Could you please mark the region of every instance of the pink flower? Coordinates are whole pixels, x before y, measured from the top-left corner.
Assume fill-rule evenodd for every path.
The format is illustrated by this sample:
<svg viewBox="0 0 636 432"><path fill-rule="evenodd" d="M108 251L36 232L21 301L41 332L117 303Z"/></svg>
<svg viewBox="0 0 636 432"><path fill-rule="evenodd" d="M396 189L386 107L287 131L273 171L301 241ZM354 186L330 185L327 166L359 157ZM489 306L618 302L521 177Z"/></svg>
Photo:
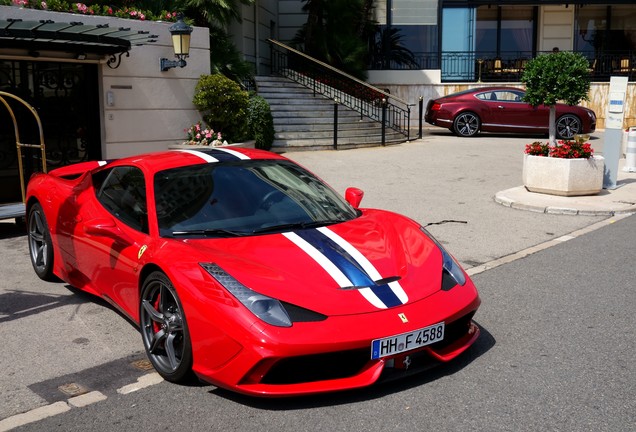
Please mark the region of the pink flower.
<svg viewBox="0 0 636 432"><path fill-rule="evenodd" d="M111 15L113 14L113 11L111 7L109 7L107 11L108 14Z"/></svg>
<svg viewBox="0 0 636 432"><path fill-rule="evenodd" d="M140 20L145 20L145 15L142 13L140 13L139 16Z"/></svg>
<svg viewBox="0 0 636 432"><path fill-rule="evenodd" d="M40 3L42 9L46 10L47 8L47 3L44 1L42 1L41 4Z"/></svg>

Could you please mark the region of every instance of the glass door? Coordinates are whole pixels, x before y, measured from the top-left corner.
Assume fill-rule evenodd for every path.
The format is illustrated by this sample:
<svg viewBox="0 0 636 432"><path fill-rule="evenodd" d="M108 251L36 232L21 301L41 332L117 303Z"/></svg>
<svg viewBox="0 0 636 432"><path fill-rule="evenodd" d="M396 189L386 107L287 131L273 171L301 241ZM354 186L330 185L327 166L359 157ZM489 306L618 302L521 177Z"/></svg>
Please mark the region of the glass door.
<svg viewBox="0 0 636 432"><path fill-rule="evenodd" d="M97 65L85 64L0 60L0 90L13 94L23 99L35 108L42 122L44 140L46 145L47 169L51 169L85 160L101 158L101 149L97 73ZM9 112L0 106L0 200L0 204L18 202L22 200L19 178L17 154L13 124ZM35 120L26 107L16 103L10 105L15 112L21 143L39 143L40 138ZM26 149L22 158L26 179L36 169L33 163L34 154Z"/></svg>
<svg viewBox="0 0 636 432"><path fill-rule="evenodd" d="M474 40L474 28L475 8L445 8L442 14L442 58L441 73L442 81L475 81L475 76L476 64Z"/></svg>

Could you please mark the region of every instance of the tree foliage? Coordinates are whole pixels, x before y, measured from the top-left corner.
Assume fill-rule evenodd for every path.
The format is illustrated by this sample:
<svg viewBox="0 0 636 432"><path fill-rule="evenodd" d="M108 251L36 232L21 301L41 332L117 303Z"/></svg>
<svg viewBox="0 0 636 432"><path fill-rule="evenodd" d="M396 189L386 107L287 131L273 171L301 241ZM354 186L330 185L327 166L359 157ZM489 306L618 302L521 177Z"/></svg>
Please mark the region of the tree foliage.
<svg viewBox="0 0 636 432"><path fill-rule="evenodd" d="M240 88L239 84L220 74L201 75L195 89L193 103L202 114L205 122L216 131L221 132L228 142L237 142L242 140L246 137L247 127L247 114L249 99L249 94Z"/></svg>
<svg viewBox="0 0 636 432"><path fill-rule="evenodd" d="M308 18L291 43L305 53L311 56L358 78L364 78L367 65L369 35L373 33L373 23L370 18L372 0L303 0L305 4L302 9L307 12Z"/></svg>
<svg viewBox="0 0 636 432"><path fill-rule="evenodd" d="M213 27L210 27L210 43L211 49L210 53L211 69L211 73L220 73L240 84L254 76L254 65L244 60L241 54L232 41L229 34L225 30Z"/></svg>
<svg viewBox="0 0 636 432"><path fill-rule="evenodd" d="M222 28L234 21L241 21L241 9L242 5L252 5L255 0L176 0L171 2L181 7L186 16L192 18L197 25L217 27ZM150 2L155 0L146 0Z"/></svg>
<svg viewBox="0 0 636 432"><path fill-rule="evenodd" d="M536 57L528 62L520 81L526 85L526 93L523 100L534 106L545 105L550 107L548 129L549 127L549 140L550 146L556 146L556 103L562 101L570 105L575 105L583 100L587 100L590 87L589 64L586 58L578 53L561 51Z"/></svg>
<svg viewBox="0 0 636 432"><path fill-rule="evenodd" d="M386 27L376 26L376 28L370 53L373 67L384 69L390 69L392 64L402 65L411 68L418 68L415 56L410 50L403 45L403 35L400 29L395 27Z"/></svg>
<svg viewBox="0 0 636 432"><path fill-rule="evenodd" d="M551 106L561 101L574 106L583 100L587 100L590 87L589 70L589 64L587 59L579 53L561 51L556 53L541 55L529 61L525 68L521 81L526 87L525 101L534 106L543 105Z"/></svg>
<svg viewBox="0 0 636 432"><path fill-rule="evenodd" d="M270 107L266 100L260 96L254 94L250 97L248 109L248 114L247 127L249 137L255 139L255 146L259 149L270 150L272 146L275 136L275 132L273 118Z"/></svg>

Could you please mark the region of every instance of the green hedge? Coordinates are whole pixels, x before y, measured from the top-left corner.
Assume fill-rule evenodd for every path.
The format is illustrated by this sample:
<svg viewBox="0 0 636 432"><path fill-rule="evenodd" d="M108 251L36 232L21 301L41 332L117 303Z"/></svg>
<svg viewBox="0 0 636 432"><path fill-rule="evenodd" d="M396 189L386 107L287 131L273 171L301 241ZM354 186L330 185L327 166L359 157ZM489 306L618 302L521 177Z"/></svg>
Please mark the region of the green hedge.
<svg viewBox="0 0 636 432"><path fill-rule="evenodd" d="M249 94L240 88L239 84L220 74L202 75L196 85L193 103L202 114L204 120L213 130L223 133L223 138L229 142L239 142L249 138L247 124L247 114L249 102Z"/></svg>
<svg viewBox="0 0 636 432"><path fill-rule="evenodd" d="M256 148L267 150L271 149L275 134L272 114L269 105L265 99L257 95L252 95L249 101L248 112L248 133L251 138L256 140Z"/></svg>

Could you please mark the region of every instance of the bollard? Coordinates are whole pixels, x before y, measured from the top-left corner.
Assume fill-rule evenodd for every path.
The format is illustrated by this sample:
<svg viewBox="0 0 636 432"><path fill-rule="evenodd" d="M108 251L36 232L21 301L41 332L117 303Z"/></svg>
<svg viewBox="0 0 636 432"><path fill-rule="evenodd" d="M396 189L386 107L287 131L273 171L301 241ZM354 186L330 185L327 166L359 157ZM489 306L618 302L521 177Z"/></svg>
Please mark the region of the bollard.
<svg viewBox="0 0 636 432"><path fill-rule="evenodd" d="M630 127L629 129L627 145L626 150L626 162L623 170L627 172L636 172L636 127Z"/></svg>

